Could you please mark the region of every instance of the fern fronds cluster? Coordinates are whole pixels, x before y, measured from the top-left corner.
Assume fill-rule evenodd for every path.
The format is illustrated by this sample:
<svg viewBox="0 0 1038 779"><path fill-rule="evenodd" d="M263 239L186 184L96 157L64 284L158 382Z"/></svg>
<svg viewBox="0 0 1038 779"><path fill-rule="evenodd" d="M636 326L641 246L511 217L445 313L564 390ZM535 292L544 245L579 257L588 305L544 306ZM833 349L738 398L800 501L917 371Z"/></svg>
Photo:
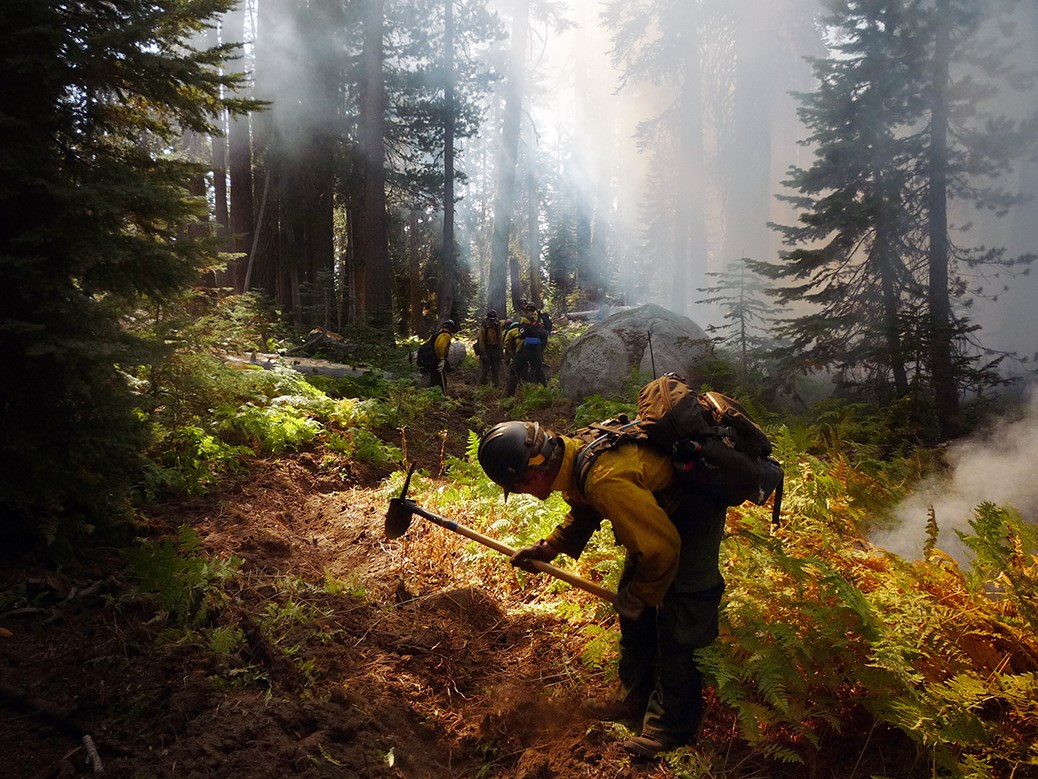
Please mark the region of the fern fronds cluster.
<svg viewBox="0 0 1038 779"><path fill-rule="evenodd" d="M995 777L1038 773L1038 633L1038 562L1035 529L1009 509L982 503L962 540L976 555L967 568L934 547L921 560L909 561L874 547L860 530L868 527L868 511L881 511L887 494L870 506L853 497L863 482L882 483L882 474L858 472L842 457L821 458L787 452L787 488L793 504L780 531L769 535L765 510L736 508L729 515L730 536L723 545L728 586L720 640L699 653L719 699L735 713L742 736L763 753L780 760L808 763L817 751L842 742L851 727L887 735L873 738L872 750L921 756L920 772L948 776Z"/></svg>

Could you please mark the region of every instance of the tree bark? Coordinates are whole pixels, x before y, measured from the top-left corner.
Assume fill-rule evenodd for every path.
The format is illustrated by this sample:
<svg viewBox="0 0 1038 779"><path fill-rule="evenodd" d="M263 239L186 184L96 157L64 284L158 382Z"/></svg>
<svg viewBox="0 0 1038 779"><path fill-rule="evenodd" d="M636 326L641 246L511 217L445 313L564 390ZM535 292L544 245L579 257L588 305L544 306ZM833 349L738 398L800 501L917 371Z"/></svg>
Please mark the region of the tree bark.
<svg viewBox="0 0 1038 779"><path fill-rule="evenodd" d="M928 228L930 245L928 291L928 302L930 325L930 365L936 411L943 437L955 436L958 428L958 395L953 368L952 320L949 286L949 268L950 256L947 213L948 133L949 112L950 0L937 0L935 45L934 49L929 161L929 211Z"/></svg>
<svg viewBox="0 0 1038 779"><path fill-rule="evenodd" d="M383 67L384 0L364 0L364 36L359 108L359 158L361 187L357 217L353 226L356 249L356 261L363 269L364 292L362 316L374 325L392 328L392 297L391 274L388 246L388 220L386 210L384 151L385 125L385 91Z"/></svg>
<svg viewBox="0 0 1038 779"><path fill-rule="evenodd" d="M530 276L531 300L540 306L543 302L543 293L541 281L540 260L539 213L539 199L536 174L533 156L533 144L529 148L527 171L527 241L530 260Z"/></svg>
<svg viewBox="0 0 1038 779"><path fill-rule="evenodd" d="M227 176L228 154L227 147L228 111L222 110L216 120L222 134L211 136L213 183L214 213L216 224L216 234L222 239L227 235L229 225ZM208 46L219 45L221 29L225 37L229 32L226 17L221 28L213 27L208 32Z"/></svg>
<svg viewBox="0 0 1038 779"><path fill-rule="evenodd" d="M896 277L896 265L897 259L895 250L896 232L891 222L886 203L884 170L882 163L892 164L885 156L875 170L876 191L881 194L881 201L878 205L879 211L876 222L876 236L873 250L876 254L876 270L879 275L882 300L884 336L887 360L893 377L895 392L899 398L908 393L908 380L904 357L900 319L901 304Z"/></svg>
<svg viewBox="0 0 1038 779"><path fill-rule="evenodd" d="M281 190L275 122L275 108L273 104L268 110L256 112L252 117L254 136L253 176L259 201L256 205L253 218L256 229L243 284L244 292L256 289L264 290L276 302L283 303L280 267L281 263L278 229ZM283 4L267 0L258 4L255 49L255 94L260 100L275 101L279 92L278 78L279 64L287 53L276 32L287 23L287 9ZM232 191L232 210L235 196ZM232 172L232 190L235 184Z"/></svg>
<svg viewBox="0 0 1038 779"><path fill-rule="evenodd" d="M227 141L229 157L230 191L230 208L228 224L232 242L231 247L234 252L250 253L254 242L253 228L255 216L254 212L253 165L250 130L250 116L239 115L230 118ZM227 37L237 40L245 40L245 15L241 5L225 16ZM248 257L233 263L231 267L231 282L236 293L244 292L248 261Z"/></svg>
<svg viewBox="0 0 1038 779"><path fill-rule="evenodd" d="M419 203L413 203L409 217L409 231L408 270L409 283L408 287L409 309L409 330L411 334L424 334L424 323L421 300L421 280L420 257L419 224Z"/></svg>
<svg viewBox="0 0 1038 779"><path fill-rule="evenodd" d="M495 194L487 307L503 312L507 311L505 293L507 270L509 262L509 243L516 190L516 169L524 88L525 54L529 23L529 0L515 0L511 42L511 54L505 89L505 100L497 174L497 190ZM513 273L513 288L518 281Z"/></svg>
<svg viewBox="0 0 1038 779"><path fill-rule="evenodd" d="M451 318L454 305L457 248L455 243L454 168L455 113L454 66L454 39L453 0L445 0L444 33L444 161L443 234L442 241L443 265L440 280L438 307L440 321Z"/></svg>

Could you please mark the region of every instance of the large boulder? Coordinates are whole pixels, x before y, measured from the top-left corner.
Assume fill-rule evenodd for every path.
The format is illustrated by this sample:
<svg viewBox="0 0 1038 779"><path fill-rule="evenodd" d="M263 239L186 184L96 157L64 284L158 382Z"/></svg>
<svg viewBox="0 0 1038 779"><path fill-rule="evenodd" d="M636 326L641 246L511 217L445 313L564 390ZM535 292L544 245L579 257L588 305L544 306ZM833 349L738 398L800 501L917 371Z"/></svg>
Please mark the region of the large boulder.
<svg viewBox="0 0 1038 779"><path fill-rule="evenodd" d="M453 369L458 368L464 360L467 354L467 345L463 342L455 337L450 343L447 360L449 366Z"/></svg>
<svg viewBox="0 0 1038 779"><path fill-rule="evenodd" d="M647 380L667 372L675 372L695 382L697 363L712 353L711 340L704 330L689 318L651 303L621 311L592 326L569 346L563 356L559 372L560 390L567 397L578 401L595 393L607 397L620 397L629 384L633 374L636 370L640 380Z"/></svg>

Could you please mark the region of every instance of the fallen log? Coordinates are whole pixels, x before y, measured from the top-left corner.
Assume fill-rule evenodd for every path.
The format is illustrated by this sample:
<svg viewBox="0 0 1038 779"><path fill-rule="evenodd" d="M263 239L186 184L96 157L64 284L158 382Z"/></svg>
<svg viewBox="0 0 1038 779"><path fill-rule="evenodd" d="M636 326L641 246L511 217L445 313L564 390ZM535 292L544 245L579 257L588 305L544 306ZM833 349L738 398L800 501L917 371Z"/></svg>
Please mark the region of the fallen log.
<svg viewBox="0 0 1038 779"><path fill-rule="evenodd" d="M272 370L278 367L289 368L298 372L311 375L322 375L334 378L342 378L348 376L362 376L374 374L387 379L395 378L393 374L369 368L360 368L345 364L314 358L292 357L254 352L247 355L218 354L218 356L224 364L233 369L244 370Z"/></svg>
<svg viewBox="0 0 1038 779"><path fill-rule="evenodd" d="M284 352L286 356L307 355L319 352L332 352L346 356L354 354L356 350L356 346L348 341L339 333L319 327L314 327L302 344L288 349Z"/></svg>

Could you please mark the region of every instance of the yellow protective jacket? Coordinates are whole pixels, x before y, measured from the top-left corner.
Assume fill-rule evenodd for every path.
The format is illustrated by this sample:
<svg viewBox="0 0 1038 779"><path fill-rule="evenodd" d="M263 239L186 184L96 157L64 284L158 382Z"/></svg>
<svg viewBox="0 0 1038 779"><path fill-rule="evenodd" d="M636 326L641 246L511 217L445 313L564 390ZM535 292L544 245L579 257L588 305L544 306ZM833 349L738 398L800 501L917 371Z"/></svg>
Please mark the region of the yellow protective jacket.
<svg viewBox="0 0 1038 779"><path fill-rule="evenodd" d="M502 329L500 321L491 323L488 319L481 324L477 339L477 344L479 348L479 352L483 354L489 353L495 347L501 348L503 345L503 340Z"/></svg>
<svg viewBox="0 0 1038 779"><path fill-rule="evenodd" d="M510 361L514 356L518 345L520 341L519 336L519 326L515 323L504 333L504 344L503 349L505 358Z"/></svg>
<svg viewBox="0 0 1038 779"><path fill-rule="evenodd" d="M576 454L586 445L583 440L562 436L565 443L564 460L551 489L561 491L571 508L564 521L545 539L559 551L577 559L604 518L610 520L617 541L625 547L635 564L635 573L630 585L631 593L650 606L659 605L677 574L680 548L680 536L669 515L678 505L673 464L670 456L649 446L631 442L602 453L588 473L582 495L577 485L575 467Z"/></svg>
<svg viewBox="0 0 1038 779"><path fill-rule="evenodd" d="M444 329L439 332L434 342L434 349L437 359L444 362L448 357L450 345L453 337L449 331Z"/></svg>

